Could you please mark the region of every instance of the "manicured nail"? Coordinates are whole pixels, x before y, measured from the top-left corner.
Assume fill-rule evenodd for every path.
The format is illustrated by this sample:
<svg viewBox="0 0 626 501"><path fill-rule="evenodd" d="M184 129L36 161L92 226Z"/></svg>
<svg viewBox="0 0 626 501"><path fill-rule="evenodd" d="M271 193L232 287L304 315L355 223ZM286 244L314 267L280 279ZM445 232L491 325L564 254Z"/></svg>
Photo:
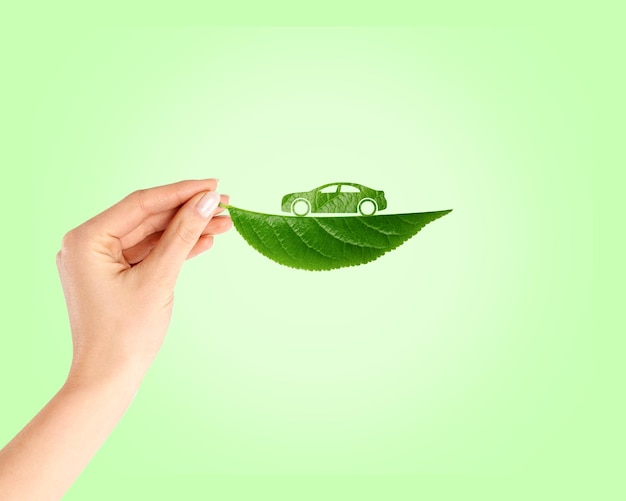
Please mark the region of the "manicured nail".
<svg viewBox="0 0 626 501"><path fill-rule="evenodd" d="M220 195L216 192L212 191L208 192L201 198L196 207L199 214L204 218L209 218L213 213L217 207L220 201Z"/></svg>

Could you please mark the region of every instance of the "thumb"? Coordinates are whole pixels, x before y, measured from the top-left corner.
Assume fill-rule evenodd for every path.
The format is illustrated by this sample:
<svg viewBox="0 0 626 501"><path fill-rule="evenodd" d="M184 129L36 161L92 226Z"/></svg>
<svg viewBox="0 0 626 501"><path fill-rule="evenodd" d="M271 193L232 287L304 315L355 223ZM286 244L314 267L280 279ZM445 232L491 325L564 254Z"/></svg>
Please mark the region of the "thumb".
<svg viewBox="0 0 626 501"><path fill-rule="evenodd" d="M178 211L165 230L157 245L141 265L151 273L167 281L175 282L181 267L190 252L196 244L206 226L213 216L220 201L220 195L213 191L198 194L185 203Z"/></svg>

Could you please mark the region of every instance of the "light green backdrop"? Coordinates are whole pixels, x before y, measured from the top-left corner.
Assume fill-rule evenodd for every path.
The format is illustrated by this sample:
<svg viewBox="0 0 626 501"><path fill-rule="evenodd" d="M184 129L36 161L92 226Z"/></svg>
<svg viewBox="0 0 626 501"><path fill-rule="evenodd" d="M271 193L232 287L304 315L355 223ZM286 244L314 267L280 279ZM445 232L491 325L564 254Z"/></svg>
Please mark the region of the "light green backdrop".
<svg viewBox="0 0 626 501"><path fill-rule="evenodd" d="M66 313L53 259L63 233L136 189L191 178L215 176L236 206L279 213L281 195L342 179L386 190L390 212L455 209L394 252L367 266L320 274L283 268L254 252L234 230L218 239L211 252L186 264L179 281L174 316L168 338L129 412L70 492L66 499L275 499L282 494L289 499L400 499L402 493L436 491L456 499L512 498L556 499L563 489L584 499L602 486L581 480L595 473L590 458L598 449L586 428L594 412L585 404L594 384L593 257L592 143L588 134L594 111L584 70L559 33L536 27L146 27L126 26L60 32L48 45L42 36L29 50L37 79L23 83L27 96L11 192L27 191L19 226L28 238L25 250L6 246L7 322L1 342L3 409L0 418L0 442L7 442L63 382L71 355Z"/></svg>

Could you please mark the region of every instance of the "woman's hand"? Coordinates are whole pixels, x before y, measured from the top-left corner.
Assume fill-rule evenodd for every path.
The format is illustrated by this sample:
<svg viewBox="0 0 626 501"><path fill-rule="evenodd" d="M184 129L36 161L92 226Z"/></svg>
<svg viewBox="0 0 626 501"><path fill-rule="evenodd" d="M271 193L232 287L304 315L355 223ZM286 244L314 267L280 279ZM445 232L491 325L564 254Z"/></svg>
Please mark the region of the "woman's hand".
<svg viewBox="0 0 626 501"><path fill-rule="evenodd" d="M175 283L184 260L211 248L214 236L229 229L232 223L227 216L212 217L222 209L218 207L220 196L215 192L217 181L210 179L202 181L185 181L170 185L134 192L112 207L66 234L57 257L57 263L67 302L73 340L74 356L69 378L70 382L106 377L112 373L127 372L140 379L157 353L164 339L172 311ZM228 203L227 197L221 196L221 202Z"/></svg>
<svg viewBox="0 0 626 501"><path fill-rule="evenodd" d="M210 248L215 234L223 233L231 227L230 217L214 216L219 211L220 196L215 192L217 180L187 181L133 193L117 204L68 233L57 256L57 263L67 303L73 340L73 360L66 383L39 413L0 453L0 495L3 501L39 501L60 499L89 461L124 414L149 366L162 344L171 316L175 283L184 260ZM227 198L221 195L221 201L227 203Z"/></svg>

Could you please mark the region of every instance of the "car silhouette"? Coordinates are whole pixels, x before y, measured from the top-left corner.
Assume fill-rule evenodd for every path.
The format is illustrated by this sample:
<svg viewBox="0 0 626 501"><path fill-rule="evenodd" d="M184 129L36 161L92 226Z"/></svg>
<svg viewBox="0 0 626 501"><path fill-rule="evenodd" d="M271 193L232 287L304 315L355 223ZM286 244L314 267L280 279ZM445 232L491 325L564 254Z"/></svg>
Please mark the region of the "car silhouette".
<svg viewBox="0 0 626 501"><path fill-rule="evenodd" d="M310 213L359 213L364 216L368 216L386 208L387 204L383 191L375 190L356 183L330 183L306 192L291 193L284 196L282 200L282 211L292 213L298 216L305 216Z"/></svg>

